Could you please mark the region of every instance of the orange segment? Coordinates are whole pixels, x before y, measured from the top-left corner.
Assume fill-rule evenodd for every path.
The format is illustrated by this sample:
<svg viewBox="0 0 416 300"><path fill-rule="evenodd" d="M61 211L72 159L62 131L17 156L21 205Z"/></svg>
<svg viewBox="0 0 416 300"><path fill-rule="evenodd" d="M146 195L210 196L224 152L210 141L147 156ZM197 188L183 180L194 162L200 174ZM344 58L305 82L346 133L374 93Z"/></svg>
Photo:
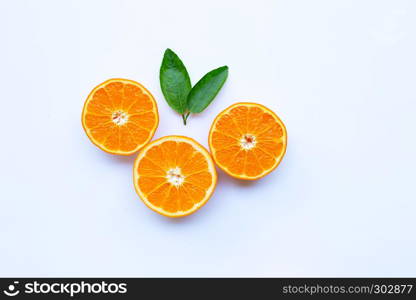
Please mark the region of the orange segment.
<svg viewBox="0 0 416 300"><path fill-rule="evenodd" d="M144 147L136 158L133 172L134 184L136 191L145 204L153 210L167 217L180 217L188 215L194 212L204 205L210 198L216 186L217 176L214 163L211 157L205 148L191 138L179 136L166 136L150 143Z"/></svg>
<svg viewBox="0 0 416 300"><path fill-rule="evenodd" d="M272 171L278 166L286 151L287 139L287 133L284 124L274 112L262 105L254 103L236 103L223 111L216 117L211 127L209 135L209 145L214 160L220 168L230 175L236 178L250 180L258 179L266 175Z"/></svg>
<svg viewBox="0 0 416 300"><path fill-rule="evenodd" d="M110 79L98 85L89 95L85 102L82 114L82 125L87 135L92 142L101 149L112 154L129 155L137 151L150 141L155 132L159 122L157 106L152 94L140 84L134 81L125 79Z"/></svg>

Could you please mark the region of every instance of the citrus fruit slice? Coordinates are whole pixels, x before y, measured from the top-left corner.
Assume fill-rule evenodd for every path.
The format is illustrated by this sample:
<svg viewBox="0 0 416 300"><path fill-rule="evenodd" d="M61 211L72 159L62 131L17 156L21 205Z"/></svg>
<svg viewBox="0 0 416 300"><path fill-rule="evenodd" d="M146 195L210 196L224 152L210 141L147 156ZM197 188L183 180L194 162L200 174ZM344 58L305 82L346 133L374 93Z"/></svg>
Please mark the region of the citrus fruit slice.
<svg viewBox="0 0 416 300"><path fill-rule="evenodd" d="M134 81L125 79L110 79L96 86L89 95L85 102L82 114L82 124L85 131L90 140L97 146L108 153L123 155L129 155L137 151L150 141L155 132L159 122L157 106L153 97L149 91L140 84Z"/></svg>
<svg viewBox="0 0 416 300"><path fill-rule="evenodd" d="M167 136L152 142L144 147L138 155L135 161L134 168L134 184L136 191L145 204L153 210L167 217L180 217L188 215L196 211L206 203L211 196L215 188L217 180L217 176L214 162L206 149L191 138L179 136Z"/></svg>
<svg viewBox="0 0 416 300"><path fill-rule="evenodd" d="M287 134L285 126L274 112L262 105L254 103L236 103L223 111L216 117L211 127L209 135L209 145L214 160L219 167L231 176L236 178L250 180L258 179L266 175L275 169L279 164L285 154L287 142Z"/></svg>

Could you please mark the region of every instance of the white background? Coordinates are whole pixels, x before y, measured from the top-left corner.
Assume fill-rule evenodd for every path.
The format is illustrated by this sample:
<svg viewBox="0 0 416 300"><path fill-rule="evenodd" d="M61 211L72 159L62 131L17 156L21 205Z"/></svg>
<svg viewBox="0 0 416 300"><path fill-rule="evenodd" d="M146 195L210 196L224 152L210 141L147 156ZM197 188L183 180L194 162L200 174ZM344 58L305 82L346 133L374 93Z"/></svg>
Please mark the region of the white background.
<svg viewBox="0 0 416 300"><path fill-rule="evenodd" d="M0 276L416 276L416 194L415 190L416 150L416 3L412 1L223 1L0 1L0 85L1 89L0 206ZM179 220L165 218L148 209L136 195L132 182L132 165L135 157L118 157L107 154L92 145L81 128L81 111L85 98L95 85L111 77L122 77L140 81L153 93L159 105L160 124L155 137L176 134L191 136L207 147L208 130L215 116L223 109L236 101L256 101L273 109L287 125L289 141L287 154L277 170L260 181L249 183L235 180L220 172L217 189L208 204L195 214ZM185 63L194 83L209 70L227 64L231 70L228 81L212 105L200 115L190 117L189 126L184 127L179 116L168 107L160 91L158 73L163 51L168 47L177 52Z"/></svg>

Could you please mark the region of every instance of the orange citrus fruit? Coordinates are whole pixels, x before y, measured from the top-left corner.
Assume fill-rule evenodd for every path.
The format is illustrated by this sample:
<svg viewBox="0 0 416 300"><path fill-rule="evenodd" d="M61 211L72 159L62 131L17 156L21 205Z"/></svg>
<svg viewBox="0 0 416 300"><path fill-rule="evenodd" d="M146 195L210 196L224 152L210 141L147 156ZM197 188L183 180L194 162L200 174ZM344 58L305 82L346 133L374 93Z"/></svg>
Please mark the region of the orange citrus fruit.
<svg viewBox="0 0 416 300"><path fill-rule="evenodd" d="M145 204L153 210L167 217L180 217L188 215L194 212L204 205L210 198L215 188L217 180L217 175L214 163L207 150L202 146L191 138L180 136L166 136L150 143L141 150L136 159L134 165L134 184L136 191Z"/></svg>
<svg viewBox="0 0 416 300"><path fill-rule="evenodd" d="M110 79L96 86L89 95L85 102L82 114L82 121L83 127L88 137L97 146L110 154L129 155L137 151L150 141L154 134L158 125L159 120L157 106L152 94L140 84L134 81L125 79Z"/></svg>
<svg viewBox="0 0 416 300"><path fill-rule="evenodd" d="M276 114L264 106L256 103L236 103L223 111L216 117L211 127L209 135L209 144L213 158L216 163L220 168L233 177L248 180L253 180L258 179L266 175L275 169L279 164L285 154L287 142L287 134L286 129L283 123Z"/></svg>

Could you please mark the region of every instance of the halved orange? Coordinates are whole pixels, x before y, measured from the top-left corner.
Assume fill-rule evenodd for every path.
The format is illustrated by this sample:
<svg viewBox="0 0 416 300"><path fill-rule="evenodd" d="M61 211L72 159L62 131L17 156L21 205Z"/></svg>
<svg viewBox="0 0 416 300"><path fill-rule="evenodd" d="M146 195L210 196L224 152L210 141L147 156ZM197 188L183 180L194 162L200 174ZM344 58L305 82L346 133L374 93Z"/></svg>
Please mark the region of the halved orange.
<svg viewBox="0 0 416 300"><path fill-rule="evenodd" d="M159 121L157 105L151 93L139 83L128 79L110 79L96 86L89 95L85 102L82 114L82 125L87 135L92 142L101 149L112 154L129 155L137 151L150 141L156 130Z"/></svg>
<svg viewBox="0 0 416 300"><path fill-rule="evenodd" d="M181 136L166 136L150 143L143 148L136 158L133 172L134 184L136 191L145 204L154 211L168 217L182 217L191 214L203 206L210 198L216 186L217 180L217 175L214 163L207 150L193 139Z"/></svg>
<svg viewBox="0 0 416 300"><path fill-rule="evenodd" d="M256 103L236 103L223 111L216 117L211 127L209 135L209 145L214 160L219 167L231 176L239 179L252 180L258 179L266 175L275 169L281 161L286 151L287 139L287 134L286 129L283 123L276 114L264 106Z"/></svg>

